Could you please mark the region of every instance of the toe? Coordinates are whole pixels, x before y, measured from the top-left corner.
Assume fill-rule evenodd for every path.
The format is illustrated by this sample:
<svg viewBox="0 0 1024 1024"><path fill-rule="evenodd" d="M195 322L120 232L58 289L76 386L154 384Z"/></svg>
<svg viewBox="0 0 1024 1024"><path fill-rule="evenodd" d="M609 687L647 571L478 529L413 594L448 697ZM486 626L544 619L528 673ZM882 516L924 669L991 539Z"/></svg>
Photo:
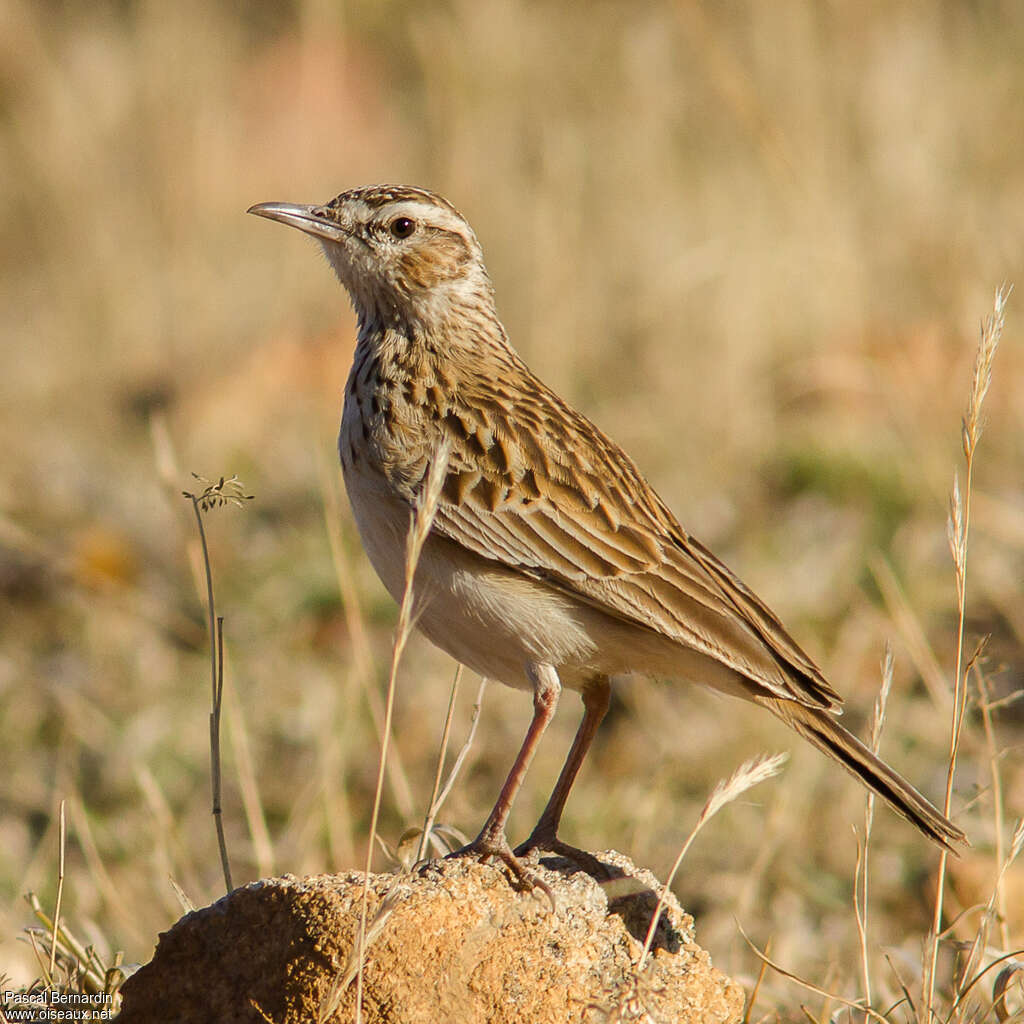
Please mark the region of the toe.
<svg viewBox="0 0 1024 1024"><path fill-rule="evenodd" d="M508 868L517 886L527 891L539 888L547 897L554 912L555 898L551 887L533 871L528 868L511 849L505 836L499 838L479 836L474 841L448 855L445 859L464 857L474 857L483 862L493 859L497 859Z"/></svg>
<svg viewBox="0 0 1024 1024"><path fill-rule="evenodd" d="M592 854L562 841L553 833L549 834L535 832L522 844L515 848L514 854L518 857L524 857L535 850L544 853L550 853L566 859L577 865L582 871L598 880L606 880L611 877L608 867Z"/></svg>

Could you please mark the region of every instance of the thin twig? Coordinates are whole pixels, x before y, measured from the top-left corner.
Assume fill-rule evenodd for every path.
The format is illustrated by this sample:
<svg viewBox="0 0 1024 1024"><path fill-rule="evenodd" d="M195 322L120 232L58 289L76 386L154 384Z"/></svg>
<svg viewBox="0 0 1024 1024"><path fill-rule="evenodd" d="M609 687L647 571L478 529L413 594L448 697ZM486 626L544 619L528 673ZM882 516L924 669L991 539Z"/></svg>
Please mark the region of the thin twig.
<svg viewBox="0 0 1024 1024"><path fill-rule="evenodd" d="M216 644L217 660L213 706L210 717L212 812L214 818L223 873L227 892L233 891L233 887L225 835L221 802L221 765L220 732L224 680L223 669L223 616L217 616Z"/></svg>
<svg viewBox="0 0 1024 1024"><path fill-rule="evenodd" d="M194 477L206 486L198 493L183 491L183 495L191 501L198 528L206 585L208 634L210 645L211 675L211 710L209 727L211 759L211 802L225 884L228 892L233 890L221 805L221 778L220 727L223 691L223 617L216 617L212 570L202 512L227 505L242 506L245 501L252 500L252 496L244 493L240 481L235 477L222 477L214 484L193 473Z"/></svg>
<svg viewBox="0 0 1024 1024"><path fill-rule="evenodd" d="M274 875L274 847L267 824L266 814L261 796L249 738L247 719L240 706L236 689L229 692L224 688L222 694L222 718L228 725L227 735L229 740L236 785L244 812L258 874L262 879Z"/></svg>

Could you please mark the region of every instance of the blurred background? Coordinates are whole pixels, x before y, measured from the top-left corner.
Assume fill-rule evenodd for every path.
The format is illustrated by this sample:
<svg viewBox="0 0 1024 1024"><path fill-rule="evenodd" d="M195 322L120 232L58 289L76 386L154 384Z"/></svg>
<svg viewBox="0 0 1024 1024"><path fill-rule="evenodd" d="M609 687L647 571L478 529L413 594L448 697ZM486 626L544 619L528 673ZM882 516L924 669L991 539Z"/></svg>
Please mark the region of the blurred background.
<svg viewBox="0 0 1024 1024"><path fill-rule="evenodd" d="M978 332L999 284L1021 280L1024 232L1024 7L1016 3L556 3L537 0L54 2L2 1L0 48L0 448L0 972L21 983L39 973L30 947L15 940L30 917L25 891L52 905L57 875L56 807L66 799L69 831L63 915L84 940L142 962L181 910L171 879L199 906L223 893L208 781L208 663L190 475L239 475L254 501L206 516L219 610L226 617L225 820L236 885L270 874L348 870L363 863L379 741L376 725L396 612L359 549L333 448L355 328L346 298L308 239L244 214L255 201L322 202L347 187L383 181L423 184L451 198L478 232L511 338L535 371L628 449L681 520L769 602L848 699L847 722L866 733L887 642L896 666L882 752L936 800L944 789L957 616L946 520ZM787 771L716 817L690 853L675 887L716 964L750 986L759 969L735 922L786 966L855 996L857 940L850 893L865 794L856 783L759 710L655 681L624 685L569 804L563 837L588 849L619 848L663 878L714 782L759 751L793 750ZM1024 399L1017 291L987 402L971 512L967 648L991 633L984 675L995 698L1020 689L1024 627ZM991 764L1002 769L1007 820L1024 812L1024 716L1011 698L994 713L995 757L971 708L953 805L975 846L954 868L950 914L986 899L995 875ZM390 845L425 812L454 664L415 639L400 671L393 766L381 832ZM912 979L930 912L934 852L903 822L879 810L872 845L871 954L892 986L883 951ZM476 742L441 819L473 835L491 805L531 715L528 698L495 685L486 690ZM578 721L578 700L568 693L511 818L514 842L539 814ZM453 743L464 741L478 682L467 676L459 693ZM793 1006L805 995L770 977L762 1003Z"/></svg>

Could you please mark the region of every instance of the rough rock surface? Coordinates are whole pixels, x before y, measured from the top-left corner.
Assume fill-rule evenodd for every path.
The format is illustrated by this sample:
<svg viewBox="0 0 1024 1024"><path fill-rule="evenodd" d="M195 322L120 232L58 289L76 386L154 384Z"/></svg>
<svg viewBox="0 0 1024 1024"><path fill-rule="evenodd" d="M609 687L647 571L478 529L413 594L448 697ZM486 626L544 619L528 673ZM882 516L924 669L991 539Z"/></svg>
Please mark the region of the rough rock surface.
<svg viewBox="0 0 1024 1024"><path fill-rule="evenodd" d="M453 1021L462 1024L566 1024L570 1022L650 1021L659 1024L726 1024L742 1018L743 991L711 965L710 956L694 943L693 922L670 894L646 968L638 978L635 970L660 886L654 877L614 851L597 855L613 877L600 883L563 859L545 857L535 871L553 890L556 910L541 890L526 892L513 888L504 869L463 859L433 863L408 875L371 875L362 1019L369 1024ZM351 873L298 879L290 876L252 883L187 916L162 935L153 959L124 983L121 1024L141 1022L353 1022L357 983L346 976L359 926L363 875Z"/></svg>

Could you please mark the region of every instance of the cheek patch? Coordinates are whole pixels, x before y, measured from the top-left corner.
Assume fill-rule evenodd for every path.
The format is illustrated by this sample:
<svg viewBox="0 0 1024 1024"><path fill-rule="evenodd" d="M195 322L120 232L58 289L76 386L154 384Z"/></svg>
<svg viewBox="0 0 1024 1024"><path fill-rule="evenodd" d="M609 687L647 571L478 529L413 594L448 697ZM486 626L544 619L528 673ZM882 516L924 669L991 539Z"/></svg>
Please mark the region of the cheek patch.
<svg viewBox="0 0 1024 1024"><path fill-rule="evenodd" d="M437 230L428 234L417 244L409 247L400 257L399 264L401 272L411 288L418 290L429 290L441 283L460 276L470 260L470 252L464 239L454 233Z"/></svg>

